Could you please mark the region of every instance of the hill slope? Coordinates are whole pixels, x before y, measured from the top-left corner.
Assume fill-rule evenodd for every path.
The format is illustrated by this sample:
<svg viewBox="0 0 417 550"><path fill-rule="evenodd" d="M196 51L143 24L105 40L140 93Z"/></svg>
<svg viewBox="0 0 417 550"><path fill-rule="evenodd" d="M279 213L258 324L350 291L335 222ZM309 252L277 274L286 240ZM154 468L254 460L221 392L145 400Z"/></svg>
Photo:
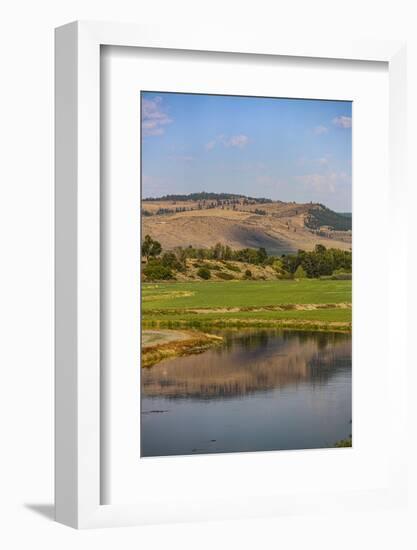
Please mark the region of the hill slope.
<svg viewBox="0 0 417 550"><path fill-rule="evenodd" d="M214 246L218 241L235 249L248 247L255 248L263 247L271 254L278 255L297 251L298 249L311 250L319 243L327 247L351 249L350 219L334 212L319 204L309 203L305 204L289 203L225 194L218 195L201 193L188 196L180 195L142 201L142 231L162 243L163 249L172 249L179 246L186 247L190 245L194 247L203 248Z"/></svg>

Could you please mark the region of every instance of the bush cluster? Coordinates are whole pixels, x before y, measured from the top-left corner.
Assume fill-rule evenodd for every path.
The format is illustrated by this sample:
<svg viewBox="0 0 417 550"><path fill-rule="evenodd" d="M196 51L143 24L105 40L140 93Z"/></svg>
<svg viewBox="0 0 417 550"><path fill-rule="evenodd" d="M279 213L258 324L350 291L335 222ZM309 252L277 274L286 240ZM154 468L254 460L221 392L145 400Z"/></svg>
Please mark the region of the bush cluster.
<svg viewBox="0 0 417 550"><path fill-rule="evenodd" d="M216 273L216 276L221 279L226 280L233 280L234 278L234 277L231 273L223 272L220 272Z"/></svg>
<svg viewBox="0 0 417 550"><path fill-rule="evenodd" d="M351 273L352 267L352 255L351 251L345 251L333 248L327 249L325 246L318 244L312 252L307 252L300 249L296 255L289 255L281 257L281 265L283 270L288 273L295 274L300 265L309 278L317 278L323 276L329 276L338 271L342 271L345 273Z"/></svg>
<svg viewBox="0 0 417 550"><path fill-rule="evenodd" d="M201 260L239 261L254 264L263 264L268 258L268 254L264 248L255 249L251 248L246 248L237 250L233 250L230 246L218 243L214 246L209 248L196 248L191 245L185 249L181 249L187 258Z"/></svg>
<svg viewBox="0 0 417 550"><path fill-rule="evenodd" d="M211 278L211 270L216 272L217 277L224 280L230 280L234 278L232 274L221 271L221 267L217 264L206 260L216 260L221 261L224 267L230 271L238 273L242 271L240 267L230 262L232 261L264 266L271 266L275 271L278 279L324 278L339 280L351 280L352 264L352 252L333 248L328 249L319 243L311 253L300 249L296 254L282 255L281 257L269 256L264 248L255 249L247 248L235 250L218 242L214 247L203 249L190 247L186 248L180 247L172 251L163 252L161 244L147 235L142 244L142 256L146 258L146 265L142 271L147 280L160 280L175 279L174 272L187 272L187 258L202 260L193 263L198 269L197 274L199 278L207 280ZM247 269L244 274L245 279L252 278L252 271Z"/></svg>
<svg viewBox="0 0 417 550"><path fill-rule="evenodd" d="M170 268L165 266L159 261L150 261L143 269L143 273L148 279L153 280L167 280L174 279L173 273Z"/></svg>
<svg viewBox="0 0 417 550"><path fill-rule="evenodd" d="M177 257L175 253L171 252L166 252L162 255L161 260L161 262L163 266L177 271L184 272L186 268L184 264L185 263L180 262Z"/></svg>
<svg viewBox="0 0 417 550"><path fill-rule="evenodd" d="M211 274L209 269L205 267L200 267L197 272L198 277L203 278L201 279L207 280L211 278Z"/></svg>

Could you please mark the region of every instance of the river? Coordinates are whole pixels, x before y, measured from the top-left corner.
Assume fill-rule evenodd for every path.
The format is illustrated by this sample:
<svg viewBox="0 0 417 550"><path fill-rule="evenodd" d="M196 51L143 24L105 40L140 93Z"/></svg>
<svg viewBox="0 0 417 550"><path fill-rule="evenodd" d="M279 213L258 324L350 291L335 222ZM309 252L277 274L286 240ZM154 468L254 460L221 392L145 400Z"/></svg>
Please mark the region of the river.
<svg viewBox="0 0 417 550"><path fill-rule="evenodd" d="M208 350L201 354L169 359L142 371L141 420L141 453L142 457L232 452L308 449L333 447L336 441L349 437L352 432L352 396L351 335L338 333L283 331L268 329L215 331L225 339L224 346Z"/></svg>

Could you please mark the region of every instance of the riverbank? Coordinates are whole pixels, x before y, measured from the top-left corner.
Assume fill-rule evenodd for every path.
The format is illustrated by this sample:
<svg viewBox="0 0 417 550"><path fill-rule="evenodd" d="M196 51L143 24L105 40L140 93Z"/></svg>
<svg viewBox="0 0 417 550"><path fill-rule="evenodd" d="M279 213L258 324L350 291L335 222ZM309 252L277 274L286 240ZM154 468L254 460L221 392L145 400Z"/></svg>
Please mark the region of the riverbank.
<svg viewBox="0 0 417 550"><path fill-rule="evenodd" d="M192 328L202 330L229 328L271 328L285 330L310 331L328 332L351 333L352 329L351 323L345 322L332 322L308 320L276 319L242 319L236 318L224 319L220 318L214 319L200 319L196 318L191 320L177 319L178 320L156 319L143 321L142 326L147 329L171 329Z"/></svg>
<svg viewBox="0 0 417 550"><path fill-rule="evenodd" d="M352 437L350 436L349 438L343 439L336 442L334 446L336 448L343 448L352 447Z"/></svg>
<svg viewBox="0 0 417 550"><path fill-rule="evenodd" d="M218 336L194 330L169 330L161 328L156 330L154 329L142 330L142 367L150 367L164 359L181 356L201 353L213 346L217 346L223 344L223 338Z"/></svg>

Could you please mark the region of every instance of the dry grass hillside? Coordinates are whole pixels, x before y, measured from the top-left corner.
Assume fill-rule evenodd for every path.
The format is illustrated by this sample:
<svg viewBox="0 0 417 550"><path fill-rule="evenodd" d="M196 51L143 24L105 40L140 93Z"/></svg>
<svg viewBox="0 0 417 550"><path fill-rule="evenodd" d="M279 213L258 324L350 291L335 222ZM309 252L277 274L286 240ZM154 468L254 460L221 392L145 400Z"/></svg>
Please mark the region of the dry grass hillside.
<svg viewBox="0 0 417 550"><path fill-rule="evenodd" d="M187 259L187 269L183 272L175 272L175 279L178 281L184 281L201 280L198 272L200 268L207 268L211 274L210 280L214 281L227 280L244 280L248 279L255 280L277 280L277 271L271 266L266 266L250 264L245 262L226 261L214 260L203 260Z"/></svg>
<svg viewBox="0 0 417 550"><path fill-rule="evenodd" d="M142 229L144 235L148 234L160 242L164 250L173 249L180 246L185 247L191 245L197 248L208 248L220 242L234 249L264 247L269 254L278 255L297 251L299 248L307 251L313 250L316 244L348 250L351 248L351 230L338 230L337 223L343 222L343 217L327 209L322 205L309 203L303 204L278 202L263 202L240 197L230 200L154 200L142 202ZM325 220L336 221L334 226L324 224Z"/></svg>

